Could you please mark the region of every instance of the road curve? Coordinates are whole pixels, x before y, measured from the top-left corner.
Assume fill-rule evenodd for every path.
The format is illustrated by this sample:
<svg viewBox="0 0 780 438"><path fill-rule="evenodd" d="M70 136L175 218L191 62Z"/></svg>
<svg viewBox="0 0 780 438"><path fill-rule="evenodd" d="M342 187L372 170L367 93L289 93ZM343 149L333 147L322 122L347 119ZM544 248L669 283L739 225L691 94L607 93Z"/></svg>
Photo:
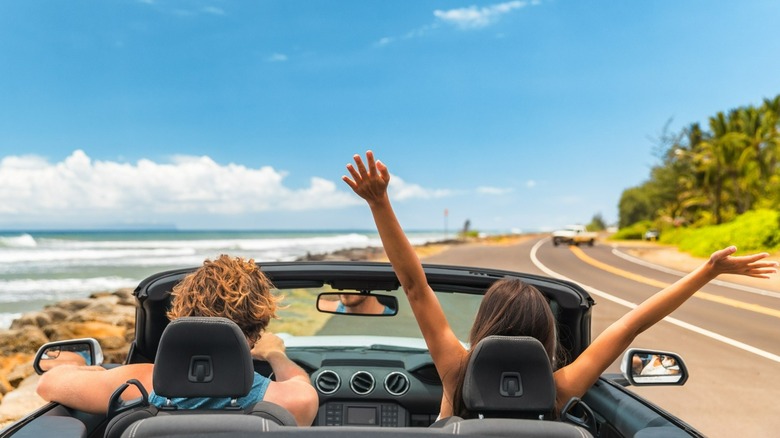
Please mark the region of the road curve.
<svg viewBox="0 0 780 438"><path fill-rule="evenodd" d="M748 287L717 281L707 285L666 320L660 322L637 338L631 346L673 351L682 355L692 375L684 387L659 387L633 388L636 392L681 418L708 436L715 437L748 436L775 436L780 427L780 421L775 404L780 398L780 386L776 383L780 368L780 292ZM624 255L607 244L598 244L592 247L554 247L548 238L535 238L505 246L463 245L424 259L424 263L441 263L507 269L569 279L583 285L596 300L592 325L594 337L637 304L678 279L684 273L651 265ZM608 372L619 372L618 366L615 362ZM778 282L776 276L767 282Z"/></svg>

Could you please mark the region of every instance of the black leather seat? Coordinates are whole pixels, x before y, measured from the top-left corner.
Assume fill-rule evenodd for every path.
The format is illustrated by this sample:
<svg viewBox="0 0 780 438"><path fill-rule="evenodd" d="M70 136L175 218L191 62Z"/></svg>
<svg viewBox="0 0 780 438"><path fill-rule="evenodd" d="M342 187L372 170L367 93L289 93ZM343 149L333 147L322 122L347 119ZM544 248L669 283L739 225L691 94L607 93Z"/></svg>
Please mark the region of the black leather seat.
<svg viewBox="0 0 780 438"><path fill-rule="evenodd" d="M243 409L238 406L237 400L250 392L253 383L254 370L248 342L236 324L226 318L210 317L184 317L171 322L165 329L161 338L153 372L153 386L156 394L167 399L166 406L156 407L140 401L140 406L126 409L112 417L106 429L105 437L116 438L135 421L157 416L201 414L248 414L265 418L282 425L296 425L294 416L280 406L264 401ZM229 400L227 409L178 409L170 400L180 398L223 398Z"/></svg>
<svg viewBox="0 0 780 438"><path fill-rule="evenodd" d="M531 337L509 336L489 336L478 343L474 348L467 366L463 390L463 399L465 407L474 414L487 418L505 418L550 419L554 418L556 398L555 385L551 364L544 347L537 339Z"/></svg>
<svg viewBox="0 0 780 438"><path fill-rule="evenodd" d="M466 420L441 428L344 426L301 428L282 427L260 418L245 416L236 419L219 416L213 419L202 416L187 418L179 417L152 417L136 422L123 434L122 438L217 437L234 438L364 438L368 436L376 438L439 438L455 436L510 438L592 438L591 434L581 428L558 422L516 419L500 419Z"/></svg>
<svg viewBox="0 0 780 438"><path fill-rule="evenodd" d="M168 398L178 397L191 398L229 398L234 402L249 392L253 382L254 371L249 346L246 338L236 324L226 318L210 317L185 317L171 322L163 332L155 361L153 380L154 390L157 395Z"/></svg>

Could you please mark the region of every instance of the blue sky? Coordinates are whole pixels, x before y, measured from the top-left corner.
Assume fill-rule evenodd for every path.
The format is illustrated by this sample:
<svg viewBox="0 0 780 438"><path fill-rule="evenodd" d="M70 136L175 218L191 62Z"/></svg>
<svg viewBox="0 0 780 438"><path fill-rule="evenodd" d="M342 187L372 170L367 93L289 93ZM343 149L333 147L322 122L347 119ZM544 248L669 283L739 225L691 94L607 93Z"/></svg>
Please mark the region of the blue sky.
<svg viewBox="0 0 780 438"><path fill-rule="evenodd" d="M780 1L655 0L646 2L561 0L493 2L471 1L305 1L157 0L65 1L7 0L0 3L0 229L93 228L172 225L183 228L321 229L374 227L367 209L340 179L353 154L372 149L392 172L391 196L403 225L411 230L443 228L460 228L466 220L479 230L545 230L570 223L588 223L595 213L614 223L621 191L645 181L654 162L655 141L669 120L672 132L717 113L780 94Z"/></svg>

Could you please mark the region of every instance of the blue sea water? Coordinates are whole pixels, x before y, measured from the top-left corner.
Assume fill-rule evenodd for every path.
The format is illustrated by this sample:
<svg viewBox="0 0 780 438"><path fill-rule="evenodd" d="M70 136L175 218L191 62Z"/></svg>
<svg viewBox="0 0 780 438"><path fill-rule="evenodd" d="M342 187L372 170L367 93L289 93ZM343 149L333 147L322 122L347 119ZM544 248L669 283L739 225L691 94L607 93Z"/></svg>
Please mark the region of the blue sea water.
<svg viewBox="0 0 780 438"><path fill-rule="evenodd" d="M34 232L0 232L0 328L7 328L13 319L27 311L40 310L44 305L66 299L84 298L95 292L135 287L141 280L154 273L170 269L199 266L206 258L214 258L222 254L252 258L258 262L294 260L307 254L322 254L344 249L382 246L376 231L329 230L299 231L195 231L161 230L157 231L56 231ZM416 244L442 240L445 236L440 232L408 232L411 243Z"/></svg>

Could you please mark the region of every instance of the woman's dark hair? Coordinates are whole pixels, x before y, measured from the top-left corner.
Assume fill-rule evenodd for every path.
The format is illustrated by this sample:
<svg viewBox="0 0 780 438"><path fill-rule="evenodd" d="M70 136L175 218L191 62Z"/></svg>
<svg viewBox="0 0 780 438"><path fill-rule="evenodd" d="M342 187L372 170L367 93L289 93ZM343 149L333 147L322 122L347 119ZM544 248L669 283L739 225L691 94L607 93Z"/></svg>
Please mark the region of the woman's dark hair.
<svg viewBox="0 0 780 438"><path fill-rule="evenodd" d="M546 297L536 288L517 278L508 277L495 282L486 292L478 310L469 337L470 348L474 348L479 341L491 335L514 336L530 336L540 341L545 349L553 369L555 369L557 361L560 356L557 335L556 321ZM462 395L463 384L465 377L466 367L472 351L468 352L460 369L453 397L453 414L468 419L472 414L465 408Z"/></svg>

